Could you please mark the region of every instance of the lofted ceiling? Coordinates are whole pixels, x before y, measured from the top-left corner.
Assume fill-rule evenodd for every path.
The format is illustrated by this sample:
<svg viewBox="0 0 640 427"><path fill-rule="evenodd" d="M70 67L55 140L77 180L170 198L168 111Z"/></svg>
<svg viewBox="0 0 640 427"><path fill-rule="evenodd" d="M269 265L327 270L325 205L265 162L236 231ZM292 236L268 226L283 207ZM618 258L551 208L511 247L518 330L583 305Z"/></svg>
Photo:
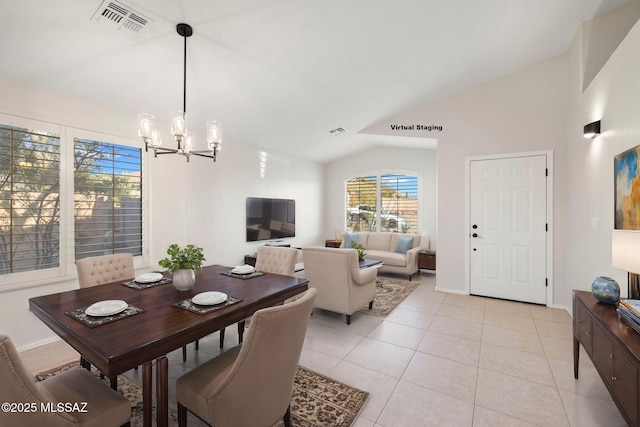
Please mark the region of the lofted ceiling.
<svg viewBox="0 0 640 427"><path fill-rule="evenodd" d="M131 111L134 125L136 112L148 112L168 121L170 111L182 108L183 39L175 32L176 23L187 22L195 32L188 40L187 77L187 110L190 122L203 125L209 119L222 121L225 143L245 142L308 159L324 162L377 145L435 148L434 140L362 134L361 130L469 88L566 51L581 23L633 0L255 0L231 1L209 0L117 0L150 22L137 32L115 24L106 18L92 19L103 4L103 0L0 0L0 45L4 54L0 66L0 75ZM348 132L333 137L331 130L343 126Z"/></svg>

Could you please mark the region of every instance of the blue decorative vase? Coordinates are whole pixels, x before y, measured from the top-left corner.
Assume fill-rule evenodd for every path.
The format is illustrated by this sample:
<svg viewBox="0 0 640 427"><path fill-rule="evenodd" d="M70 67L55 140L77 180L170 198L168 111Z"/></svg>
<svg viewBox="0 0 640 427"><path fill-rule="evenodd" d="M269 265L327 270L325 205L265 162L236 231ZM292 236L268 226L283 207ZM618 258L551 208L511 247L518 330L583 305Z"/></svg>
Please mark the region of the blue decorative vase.
<svg viewBox="0 0 640 427"><path fill-rule="evenodd" d="M593 281L592 286L592 293L597 300L601 302L611 304L615 304L619 302L620 296L620 287L616 281L608 277L603 276L599 276Z"/></svg>

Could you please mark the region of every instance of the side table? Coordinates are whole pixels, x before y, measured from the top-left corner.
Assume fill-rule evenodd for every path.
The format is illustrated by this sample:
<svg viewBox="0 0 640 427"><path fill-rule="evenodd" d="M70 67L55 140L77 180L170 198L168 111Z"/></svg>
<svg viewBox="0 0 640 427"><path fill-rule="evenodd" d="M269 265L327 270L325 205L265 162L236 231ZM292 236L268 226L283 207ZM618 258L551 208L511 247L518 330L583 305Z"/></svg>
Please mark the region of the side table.
<svg viewBox="0 0 640 427"><path fill-rule="evenodd" d="M419 251L418 254L418 269L436 270L436 251Z"/></svg>
<svg viewBox="0 0 640 427"><path fill-rule="evenodd" d="M342 243L342 240L332 239L330 240L326 240L325 243L325 247L335 248L339 248Z"/></svg>

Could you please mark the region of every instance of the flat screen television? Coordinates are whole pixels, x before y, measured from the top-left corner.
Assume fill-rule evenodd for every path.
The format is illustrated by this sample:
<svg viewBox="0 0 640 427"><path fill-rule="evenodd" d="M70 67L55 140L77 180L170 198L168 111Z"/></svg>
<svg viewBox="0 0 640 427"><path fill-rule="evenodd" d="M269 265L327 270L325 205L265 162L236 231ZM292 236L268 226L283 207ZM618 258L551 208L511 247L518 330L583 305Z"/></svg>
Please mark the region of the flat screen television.
<svg viewBox="0 0 640 427"><path fill-rule="evenodd" d="M295 200L291 199L263 198L249 197L246 200L246 238L247 242L285 238L295 236Z"/></svg>

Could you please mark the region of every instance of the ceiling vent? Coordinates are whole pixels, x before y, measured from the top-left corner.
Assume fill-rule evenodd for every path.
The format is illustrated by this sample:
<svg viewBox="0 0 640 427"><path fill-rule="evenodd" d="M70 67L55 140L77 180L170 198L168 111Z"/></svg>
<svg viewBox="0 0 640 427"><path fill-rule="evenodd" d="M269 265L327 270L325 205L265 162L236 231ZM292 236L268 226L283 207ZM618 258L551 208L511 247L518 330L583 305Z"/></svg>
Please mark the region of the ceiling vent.
<svg viewBox="0 0 640 427"><path fill-rule="evenodd" d="M330 134L334 136L338 136L348 132L345 128L341 127L339 127L330 131Z"/></svg>
<svg viewBox="0 0 640 427"><path fill-rule="evenodd" d="M153 24L153 20L146 17L120 2L112 0L104 0L92 17L91 20L98 21L105 21L118 26L118 29L123 28L133 32L138 33Z"/></svg>

